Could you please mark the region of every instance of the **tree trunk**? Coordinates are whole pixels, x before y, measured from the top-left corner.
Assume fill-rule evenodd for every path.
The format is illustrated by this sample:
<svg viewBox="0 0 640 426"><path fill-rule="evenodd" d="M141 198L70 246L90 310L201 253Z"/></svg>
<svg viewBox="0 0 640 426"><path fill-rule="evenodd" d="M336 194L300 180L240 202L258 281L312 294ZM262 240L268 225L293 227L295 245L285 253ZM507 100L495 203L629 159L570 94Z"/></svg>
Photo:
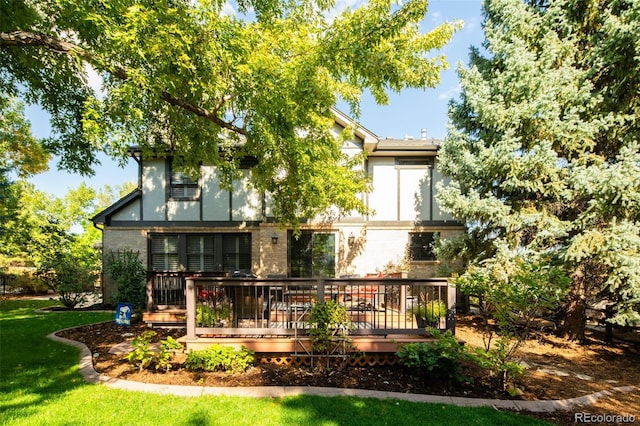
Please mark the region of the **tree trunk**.
<svg viewBox="0 0 640 426"><path fill-rule="evenodd" d="M563 337L583 343L585 339L586 311L586 299L584 298L572 297L569 301L566 307L566 312L562 332Z"/></svg>
<svg viewBox="0 0 640 426"><path fill-rule="evenodd" d="M570 340L578 341L583 344L585 337L586 313L587 303L587 284L585 280L584 267L582 265L577 268L573 276L573 283L569 295L565 314L564 323L561 332L562 336Z"/></svg>

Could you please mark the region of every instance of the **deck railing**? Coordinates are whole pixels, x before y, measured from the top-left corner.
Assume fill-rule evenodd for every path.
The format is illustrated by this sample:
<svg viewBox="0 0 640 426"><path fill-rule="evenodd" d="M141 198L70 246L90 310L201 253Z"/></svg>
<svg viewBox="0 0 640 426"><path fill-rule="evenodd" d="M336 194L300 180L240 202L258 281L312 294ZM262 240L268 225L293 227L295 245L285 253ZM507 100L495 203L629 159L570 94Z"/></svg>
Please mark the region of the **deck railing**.
<svg viewBox="0 0 640 426"><path fill-rule="evenodd" d="M455 289L444 279L379 279L264 279L188 277L186 281L187 339L203 336L265 336L304 335L309 327L308 316L314 303L332 300L344 306L349 312L353 327L352 335L426 334L426 326L455 331ZM411 312L411 308L417 305L424 306L433 313L443 304L441 316L428 324L422 324ZM434 317L428 314L421 317Z"/></svg>
<svg viewBox="0 0 640 426"><path fill-rule="evenodd" d="M147 310L152 311L157 309L178 308L184 308L186 305L186 295L185 291L186 285L186 278L190 275L182 272L165 272L161 273L155 272L151 272L147 274Z"/></svg>

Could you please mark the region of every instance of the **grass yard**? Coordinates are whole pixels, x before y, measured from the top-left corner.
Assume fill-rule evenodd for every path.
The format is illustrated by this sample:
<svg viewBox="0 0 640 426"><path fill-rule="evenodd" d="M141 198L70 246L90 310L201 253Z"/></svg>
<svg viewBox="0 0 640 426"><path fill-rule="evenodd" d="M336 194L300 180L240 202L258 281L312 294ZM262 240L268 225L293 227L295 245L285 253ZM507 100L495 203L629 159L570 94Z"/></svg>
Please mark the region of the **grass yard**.
<svg viewBox="0 0 640 426"><path fill-rule="evenodd" d="M36 309L56 304L50 301L16 300L0 300L0 422L4 425L155 425L385 425L536 425L547 424L539 420L511 413L499 412L492 408L465 408L447 405L414 403L389 399L385 400L344 397L331 397L301 396L282 398L269 398L207 397L190 398L122 391L85 383L78 371L78 349L48 340L46 334L65 328L112 319L113 313L89 312L52 312L38 313Z"/></svg>

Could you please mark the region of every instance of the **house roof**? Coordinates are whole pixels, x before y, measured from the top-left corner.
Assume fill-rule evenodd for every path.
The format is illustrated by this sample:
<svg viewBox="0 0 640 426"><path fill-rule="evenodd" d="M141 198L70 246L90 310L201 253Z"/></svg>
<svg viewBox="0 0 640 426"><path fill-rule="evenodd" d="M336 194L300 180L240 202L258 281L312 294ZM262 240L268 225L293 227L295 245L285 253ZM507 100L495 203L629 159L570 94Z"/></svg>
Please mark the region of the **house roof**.
<svg viewBox="0 0 640 426"><path fill-rule="evenodd" d="M434 156L442 143L440 139L429 138L413 139L408 137L403 139L397 139L389 138L379 140L372 151L369 154L369 156L387 156L391 155L400 156L412 156L421 155Z"/></svg>
<svg viewBox="0 0 640 426"><path fill-rule="evenodd" d="M94 224L109 224L111 216L117 212L121 209L127 206L136 200L141 198L142 192L138 187L130 193L126 195L107 208L91 218Z"/></svg>
<svg viewBox="0 0 640 426"><path fill-rule="evenodd" d="M357 123L358 124L355 130L355 135L361 138L364 142L364 149L369 152L372 152L379 140L378 136L369 130ZM353 119L338 109L334 107L331 110L337 123L345 127L354 123Z"/></svg>

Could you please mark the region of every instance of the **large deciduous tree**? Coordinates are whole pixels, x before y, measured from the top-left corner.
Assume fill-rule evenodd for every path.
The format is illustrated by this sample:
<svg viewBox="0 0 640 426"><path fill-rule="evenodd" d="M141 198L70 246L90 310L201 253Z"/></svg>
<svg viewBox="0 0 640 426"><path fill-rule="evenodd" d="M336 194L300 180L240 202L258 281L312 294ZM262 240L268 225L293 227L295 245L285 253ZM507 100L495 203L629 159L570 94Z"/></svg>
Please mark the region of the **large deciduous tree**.
<svg viewBox="0 0 640 426"><path fill-rule="evenodd" d="M13 186L15 178L24 178L46 170L49 157L40 140L32 134L29 121L25 119L23 103L12 97L4 96L0 91L0 224L13 219L17 213L16 208L18 201L15 196L16 192ZM6 226L1 226L0 231L0 239L6 231Z"/></svg>
<svg viewBox="0 0 640 426"><path fill-rule="evenodd" d="M440 153L441 168L453 178L453 185L438 192L441 206L469 225L469 232L460 240L442 242L441 253L465 258L475 273L498 263L509 265L520 258L562 265L573 281L565 304L564 333L570 338L583 340L586 319L585 310L590 302L607 299L616 305L615 323L624 324L639 320L640 288L640 78L635 70L640 69L640 2L625 0L553 0L547 1L487 0L484 5L485 42L481 48L471 49L470 66L459 69L462 91L460 99L452 102L450 110L451 131Z"/></svg>
<svg viewBox="0 0 640 426"><path fill-rule="evenodd" d="M368 183L357 158L348 158L341 153L341 141L332 136L332 105L345 100L357 117L361 91L370 90L378 102L385 103L388 90L434 87L439 81L439 72L447 65L442 56L428 57L428 53L445 45L459 24L446 23L424 34L419 27L427 11L427 0L411 0L399 6L390 0L373 0L334 16L332 0L238 0L236 12L230 11L232 4L220 1L156 0L116 1L9 0L1 3L0 40L0 90L38 103L51 114L56 136L48 141L48 147L62 158L62 166L88 173L96 162L95 152L99 149L122 156L130 144L140 145L147 154L172 156L178 166L194 172L202 162L219 166L228 185L239 168L241 158L252 157L258 160L251 173L255 187L272 195L274 213L282 223L296 223L298 217L313 217L335 206L342 212L367 210L356 194L368 189ZM87 72L93 70L103 79L98 93L91 88Z"/></svg>

